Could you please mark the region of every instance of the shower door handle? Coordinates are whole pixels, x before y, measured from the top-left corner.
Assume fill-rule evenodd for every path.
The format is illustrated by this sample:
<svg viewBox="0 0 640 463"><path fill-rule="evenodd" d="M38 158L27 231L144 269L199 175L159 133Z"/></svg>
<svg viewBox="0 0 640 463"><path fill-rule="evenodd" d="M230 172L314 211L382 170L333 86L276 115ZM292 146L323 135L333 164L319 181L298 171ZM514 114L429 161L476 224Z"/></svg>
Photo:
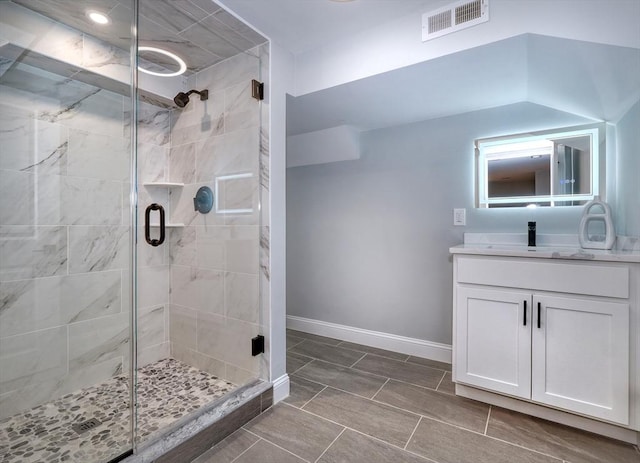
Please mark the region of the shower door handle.
<svg viewBox="0 0 640 463"><path fill-rule="evenodd" d="M164 242L165 238L165 212L163 207L157 203L153 203L146 208L145 215L145 238L147 243L152 246L156 247L160 245ZM159 210L159 217L160 235L159 239L152 239L150 235L150 219L151 211Z"/></svg>

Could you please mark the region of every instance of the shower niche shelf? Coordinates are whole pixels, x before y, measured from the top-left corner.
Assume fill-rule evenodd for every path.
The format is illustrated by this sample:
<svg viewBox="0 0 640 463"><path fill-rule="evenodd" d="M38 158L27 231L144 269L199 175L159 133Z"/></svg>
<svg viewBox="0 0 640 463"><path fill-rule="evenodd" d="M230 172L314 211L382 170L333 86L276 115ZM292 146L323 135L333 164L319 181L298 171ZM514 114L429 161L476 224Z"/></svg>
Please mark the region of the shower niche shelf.
<svg viewBox="0 0 640 463"><path fill-rule="evenodd" d="M143 186L148 187L154 187L173 188L179 188L184 187L184 183L174 182L145 182L144 181Z"/></svg>

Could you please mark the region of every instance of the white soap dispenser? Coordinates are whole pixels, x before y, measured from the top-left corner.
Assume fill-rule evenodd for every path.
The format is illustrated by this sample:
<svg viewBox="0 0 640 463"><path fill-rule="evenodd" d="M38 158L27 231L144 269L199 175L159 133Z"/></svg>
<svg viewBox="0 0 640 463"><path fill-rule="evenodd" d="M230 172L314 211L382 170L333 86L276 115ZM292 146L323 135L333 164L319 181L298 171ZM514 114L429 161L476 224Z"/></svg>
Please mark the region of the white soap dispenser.
<svg viewBox="0 0 640 463"><path fill-rule="evenodd" d="M613 224L610 205L596 198L585 205L579 228L579 241L582 248L593 249L611 249L615 241L616 237ZM604 234L589 234L589 227L599 222L604 230Z"/></svg>

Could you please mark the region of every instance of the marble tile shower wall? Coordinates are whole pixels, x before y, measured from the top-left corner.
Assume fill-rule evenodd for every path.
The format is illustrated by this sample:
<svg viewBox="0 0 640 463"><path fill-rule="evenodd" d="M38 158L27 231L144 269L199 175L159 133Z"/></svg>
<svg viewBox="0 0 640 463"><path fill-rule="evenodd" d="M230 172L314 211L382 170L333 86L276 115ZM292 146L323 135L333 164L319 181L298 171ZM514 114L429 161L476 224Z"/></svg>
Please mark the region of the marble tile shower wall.
<svg viewBox="0 0 640 463"><path fill-rule="evenodd" d="M261 165L261 156L267 156L264 136L261 144L261 120L265 106L251 97L251 79L260 79L261 63L254 55L259 53L268 63L267 46L263 45L208 68L191 77L190 88L209 89L209 101L203 102L194 97L187 107L173 112L169 161L170 181L185 182L184 188L171 190L171 220L186 226L171 231L170 254L171 269L170 320L171 355L175 358L238 384L259 376L265 356L251 357L249 340L261 331L262 316L259 311L260 277L260 215L259 200L261 179L264 175ZM194 212L192 199L203 184L217 191L216 209L205 215ZM263 195L268 183L263 180Z"/></svg>
<svg viewBox="0 0 640 463"><path fill-rule="evenodd" d="M107 379L126 370L129 345L129 260L129 219L126 212L129 186L129 145L123 122L128 98L93 86L22 64L15 64L4 74L0 90L0 302L0 419L73 391Z"/></svg>

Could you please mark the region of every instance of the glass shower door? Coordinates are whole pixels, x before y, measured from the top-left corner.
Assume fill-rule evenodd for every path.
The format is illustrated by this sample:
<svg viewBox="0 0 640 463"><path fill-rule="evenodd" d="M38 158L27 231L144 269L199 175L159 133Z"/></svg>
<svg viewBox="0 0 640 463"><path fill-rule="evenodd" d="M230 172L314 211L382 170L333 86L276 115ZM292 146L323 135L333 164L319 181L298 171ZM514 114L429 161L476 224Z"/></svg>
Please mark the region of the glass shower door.
<svg viewBox="0 0 640 463"><path fill-rule="evenodd" d="M164 2L141 0L138 27L140 74L137 129L138 165L138 228L137 403L136 441L143 450L160 436L213 409L246 386L265 376L266 355L252 352L252 339L265 332L265 319L260 311L260 212L262 101L252 97L252 80L261 80L262 63L268 61L266 40L214 2ZM161 240L160 211L152 209L146 221L147 207L162 207L165 212L165 241L149 245L143 231L148 221L150 240ZM181 76L179 61L167 59L166 52L186 62Z"/></svg>
<svg viewBox="0 0 640 463"><path fill-rule="evenodd" d="M0 460L4 462L108 462L131 450L131 336L132 222L129 210L131 183L131 135L124 125L131 100L129 53L132 9L126 2L80 2L70 1L40 2L18 0L0 2ZM94 7L111 6L106 12L129 18L118 33L123 49L105 42L106 35L114 34L91 23L84 8L89 3Z"/></svg>

